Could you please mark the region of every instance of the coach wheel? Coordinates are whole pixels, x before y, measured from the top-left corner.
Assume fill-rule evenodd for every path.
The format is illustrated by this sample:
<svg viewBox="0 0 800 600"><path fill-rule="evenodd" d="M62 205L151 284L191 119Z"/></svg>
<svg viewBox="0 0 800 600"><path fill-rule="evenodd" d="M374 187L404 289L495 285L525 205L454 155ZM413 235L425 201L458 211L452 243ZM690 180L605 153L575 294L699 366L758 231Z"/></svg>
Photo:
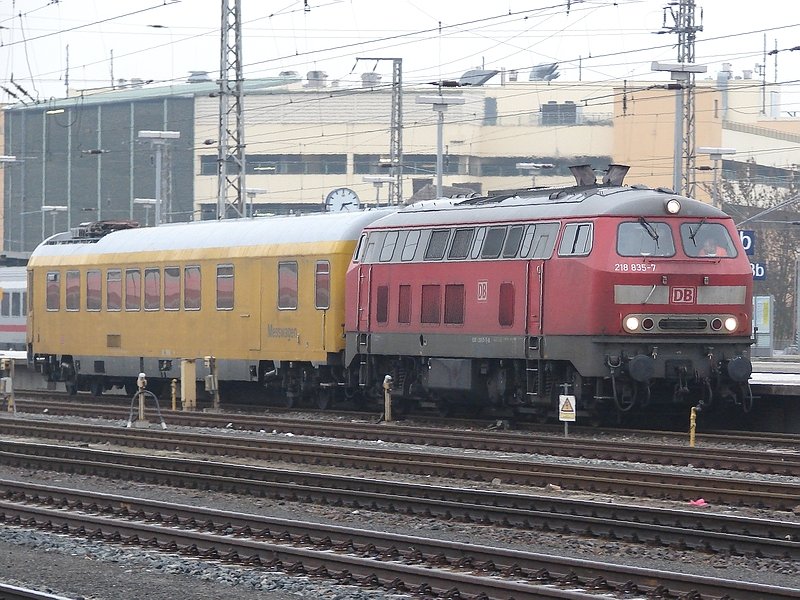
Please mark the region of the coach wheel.
<svg viewBox="0 0 800 600"><path fill-rule="evenodd" d="M71 396L77 395L78 390L78 386L76 381L72 380L67 380L69 381L65 381L65 385L67 393Z"/></svg>
<svg viewBox="0 0 800 600"><path fill-rule="evenodd" d="M124 384L124 389L127 395L132 397L134 394L138 392L138 387L135 382L129 382Z"/></svg>
<svg viewBox="0 0 800 600"><path fill-rule="evenodd" d="M279 407L284 408L290 409L295 407L296 401L296 396L287 394L280 398L279 398L277 403Z"/></svg>
<svg viewBox="0 0 800 600"><path fill-rule="evenodd" d="M98 378L93 378L90 382L89 390L92 395L97 396L102 396L104 389L103 381Z"/></svg>
<svg viewBox="0 0 800 600"><path fill-rule="evenodd" d="M315 400L317 408L321 410L327 410L333 403L334 394L334 390L330 388L321 388L316 395Z"/></svg>

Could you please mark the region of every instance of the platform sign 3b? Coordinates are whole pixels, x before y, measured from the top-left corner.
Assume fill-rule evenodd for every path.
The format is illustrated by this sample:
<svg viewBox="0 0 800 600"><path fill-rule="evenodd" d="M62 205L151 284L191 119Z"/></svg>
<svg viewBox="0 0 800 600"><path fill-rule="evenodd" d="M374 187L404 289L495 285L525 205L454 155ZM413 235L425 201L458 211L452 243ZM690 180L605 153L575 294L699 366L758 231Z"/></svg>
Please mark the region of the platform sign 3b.
<svg viewBox="0 0 800 600"><path fill-rule="evenodd" d="M559 395L559 420L566 422L576 422L576 399L574 395Z"/></svg>

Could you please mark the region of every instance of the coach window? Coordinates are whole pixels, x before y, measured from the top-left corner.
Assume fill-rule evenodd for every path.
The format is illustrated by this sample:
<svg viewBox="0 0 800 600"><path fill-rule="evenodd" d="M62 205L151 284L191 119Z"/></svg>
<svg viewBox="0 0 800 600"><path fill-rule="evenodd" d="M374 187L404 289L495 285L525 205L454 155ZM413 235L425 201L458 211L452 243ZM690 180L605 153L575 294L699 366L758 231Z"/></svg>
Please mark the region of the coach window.
<svg viewBox="0 0 800 600"><path fill-rule="evenodd" d="M465 289L463 284L450 284L445 286L444 309L444 324L464 324Z"/></svg>
<svg viewBox="0 0 800 600"><path fill-rule="evenodd" d="M66 298L65 307L67 311L78 311L80 308L80 272L71 270L66 272L65 281Z"/></svg>
<svg viewBox="0 0 800 600"><path fill-rule="evenodd" d="M513 283L505 282L506 283L501 283L499 291L499 305L498 322L501 327L509 327L513 326L514 320L514 288Z"/></svg>
<svg viewBox="0 0 800 600"><path fill-rule="evenodd" d="M117 269L107 271L106 280L106 307L108 311L119 311L121 308L122 290L121 277L121 271Z"/></svg>
<svg viewBox="0 0 800 600"><path fill-rule="evenodd" d="M400 285L398 288L398 323L405 324L410 324L411 320L411 285Z"/></svg>
<svg viewBox="0 0 800 600"><path fill-rule="evenodd" d="M401 256L401 261L413 261L421 235L420 230L414 230L409 232L408 232Z"/></svg>
<svg viewBox="0 0 800 600"><path fill-rule="evenodd" d="M102 297L101 292L101 283L102 279L100 270L88 270L86 276L86 309L89 311L99 311L101 308Z"/></svg>
<svg viewBox="0 0 800 600"><path fill-rule="evenodd" d="M382 286L378 286L376 292L376 321L380 324L388 324L388 318L389 287L384 285Z"/></svg>
<svg viewBox="0 0 800 600"><path fill-rule="evenodd" d="M475 239L472 245L470 256L473 259L477 259L480 255L482 245L486 235L486 227L479 227L476 233Z"/></svg>
<svg viewBox="0 0 800 600"><path fill-rule="evenodd" d="M440 321L440 312L441 294L439 285L422 285L422 291L421 314L421 323L426 324L438 324Z"/></svg>
<svg viewBox="0 0 800 600"><path fill-rule="evenodd" d="M185 267L184 272L184 310L200 310L201 306L201 271L199 266L194 265Z"/></svg>
<svg viewBox="0 0 800 600"><path fill-rule="evenodd" d="M161 276L160 269L156 268L147 268L144 272L145 281L144 282L144 309L151 311L160 310L161 286Z"/></svg>
<svg viewBox="0 0 800 600"><path fill-rule="evenodd" d="M56 272L48 272L46 275L46 304L47 310L60 310L60 273Z"/></svg>
<svg viewBox="0 0 800 600"><path fill-rule="evenodd" d="M505 241L503 248L502 256L505 258L512 258L516 256L520 246L522 235L524 230L524 226L519 225L509 227L508 235Z"/></svg>
<svg viewBox="0 0 800 600"><path fill-rule="evenodd" d="M506 226L501 227L493 227L489 228L481 253L481 258L486 259L499 258L505 240L506 232Z"/></svg>
<svg viewBox="0 0 800 600"><path fill-rule="evenodd" d="M218 310L232 310L234 307L234 297L235 279L234 266L229 264L227 265L218 265L216 271L216 306Z"/></svg>
<svg viewBox="0 0 800 600"><path fill-rule="evenodd" d="M10 317L10 303L11 305L10 298L11 294L7 292L3 292L2 296L2 300L0 303L0 316L6 317Z"/></svg>
<svg viewBox="0 0 800 600"><path fill-rule="evenodd" d="M363 262L368 263L373 263L378 262L379 252L382 247L385 236L385 232L381 231L373 231L368 235L366 250L364 255Z"/></svg>
<svg viewBox="0 0 800 600"><path fill-rule="evenodd" d="M297 309L298 303L298 266L297 262L292 261L290 262L278 262L278 308L284 310L292 310Z"/></svg>
<svg viewBox="0 0 800 600"><path fill-rule="evenodd" d="M432 230L425 253L424 260L441 260L444 256L448 241L449 241L450 231L449 229L445 229L441 230Z"/></svg>
<svg viewBox="0 0 800 600"><path fill-rule="evenodd" d="M397 244L398 236L398 231L391 231L386 233L383 243L379 258L379 262L387 262L391 261Z"/></svg>
<svg viewBox="0 0 800 600"><path fill-rule="evenodd" d="M590 253L592 245L592 227L591 223L573 223L565 225L564 232L558 252L560 256L584 256Z"/></svg>
<svg viewBox="0 0 800 600"><path fill-rule="evenodd" d="M142 293L141 284L141 272L137 269L126 269L125 274L125 309L129 311L136 311L140 310Z"/></svg>
<svg viewBox="0 0 800 600"><path fill-rule="evenodd" d="M474 228L469 228L467 229L456 229L448 255L448 259L455 260L465 259L468 255L474 233Z"/></svg>
<svg viewBox="0 0 800 600"><path fill-rule="evenodd" d="M317 261L315 267L315 308L321 310L326 310L330 308L330 265L329 261Z"/></svg>
<svg viewBox="0 0 800 600"><path fill-rule="evenodd" d="M180 309L180 267L165 267L164 272L163 305L165 310L175 311Z"/></svg>

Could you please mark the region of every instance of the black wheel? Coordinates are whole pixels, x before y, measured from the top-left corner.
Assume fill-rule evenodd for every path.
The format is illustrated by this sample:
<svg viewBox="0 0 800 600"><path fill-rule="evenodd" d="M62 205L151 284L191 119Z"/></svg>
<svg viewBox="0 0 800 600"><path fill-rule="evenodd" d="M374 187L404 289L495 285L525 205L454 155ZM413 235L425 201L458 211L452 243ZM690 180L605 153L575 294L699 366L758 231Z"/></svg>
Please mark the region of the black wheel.
<svg viewBox="0 0 800 600"><path fill-rule="evenodd" d="M90 382L90 387L89 385L90 393L94 396L102 396L104 389L103 380L98 378L93 378Z"/></svg>
<svg viewBox="0 0 800 600"><path fill-rule="evenodd" d="M76 395L78 390L77 382L75 381L66 381L65 384L66 390L69 395L72 396Z"/></svg>
<svg viewBox="0 0 800 600"><path fill-rule="evenodd" d="M333 403L334 394L334 390L327 388L322 388L317 394L315 399L317 408L321 410L326 410L330 408Z"/></svg>
<svg viewBox="0 0 800 600"><path fill-rule="evenodd" d="M279 407L284 408L294 408L296 401L296 396L287 394L281 398L279 398L277 403Z"/></svg>
<svg viewBox="0 0 800 600"><path fill-rule="evenodd" d="M138 388L137 384L133 382L129 382L124 384L124 388L127 395L132 397L134 394L138 392Z"/></svg>

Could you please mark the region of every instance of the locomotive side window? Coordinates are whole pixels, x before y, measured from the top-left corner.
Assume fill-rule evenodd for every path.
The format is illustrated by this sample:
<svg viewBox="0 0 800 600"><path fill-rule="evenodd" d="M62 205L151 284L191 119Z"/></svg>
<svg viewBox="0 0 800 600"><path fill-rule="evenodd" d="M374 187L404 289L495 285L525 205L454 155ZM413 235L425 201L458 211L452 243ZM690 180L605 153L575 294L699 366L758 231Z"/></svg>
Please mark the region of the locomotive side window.
<svg viewBox="0 0 800 600"><path fill-rule="evenodd" d="M682 223L680 227L681 239L684 251L688 257L737 257L737 251L726 228L721 224L701 221L693 223Z"/></svg>
<svg viewBox="0 0 800 600"><path fill-rule="evenodd" d="M89 311L98 311L101 309L102 297L101 284L102 278L100 270L88 270L86 276L86 309Z"/></svg>
<svg viewBox="0 0 800 600"><path fill-rule="evenodd" d="M414 258L421 234L420 230L413 230L408 233L406 239L401 256L401 261L410 261Z"/></svg>
<svg viewBox="0 0 800 600"><path fill-rule="evenodd" d="M187 266L184 270L184 309L189 310L199 310L201 307L201 271L199 266Z"/></svg>
<svg viewBox="0 0 800 600"><path fill-rule="evenodd" d="M60 273L56 272L48 272L46 275L46 306L47 310L59 310L60 306Z"/></svg>
<svg viewBox="0 0 800 600"><path fill-rule="evenodd" d="M322 310L330 309L330 265L329 261L317 261L315 268L315 308Z"/></svg>
<svg viewBox="0 0 800 600"><path fill-rule="evenodd" d="M398 323L407 324L411 323L411 285L400 285L398 289Z"/></svg>
<svg viewBox="0 0 800 600"><path fill-rule="evenodd" d="M422 292L421 315L421 323L426 324L438 324L440 321L440 285L422 285Z"/></svg>
<svg viewBox="0 0 800 600"><path fill-rule="evenodd" d="M444 311L444 324L458 324L460 325L464 323L465 289L463 284L450 284L445 286Z"/></svg>
<svg viewBox="0 0 800 600"><path fill-rule="evenodd" d="M474 233L474 228L467 229L456 229L447 259L457 260L464 259L468 256Z"/></svg>
<svg viewBox="0 0 800 600"><path fill-rule="evenodd" d="M354 252L354 256L353 261L355 262L359 262L363 259L362 252L365 247L365 241L368 234L362 234L359 238L356 248Z"/></svg>
<svg viewBox="0 0 800 600"><path fill-rule="evenodd" d="M106 280L106 306L108 311L119 311L121 308L122 290L121 275L121 271L117 269L107 271Z"/></svg>
<svg viewBox="0 0 800 600"><path fill-rule="evenodd" d="M576 223L566 225L559 249L559 256L581 256L590 254L592 244L592 225L589 223Z"/></svg>
<svg viewBox="0 0 800 600"><path fill-rule="evenodd" d="M170 310L174 311L180 309L180 267L165 267L164 272L163 305L165 310Z"/></svg>
<svg viewBox="0 0 800 600"><path fill-rule="evenodd" d="M66 298L65 307L67 311L78 311L80 308L80 272L71 270L66 272L65 283Z"/></svg>
<svg viewBox="0 0 800 600"><path fill-rule="evenodd" d="M559 223L545 223L536 225L530 251L527 256L533 259L549 259L552 255L554 248L559 227ZM524 252L520 255L526 256Z"/></svg>
<svg viewBox="0 0 800 600"><path fill-rule="evenodd" d="M504 258L512 258L516 256L519 249L522 236L524 230L524 226L520 225L509 227L509 231L504 245L502 254Z"/></svg>
<svg viewBox="0 0 800 600"><path fill-rule="evenodd" d="M298 303L298 266L297 262L292 261L290 262L278 262L278 308L284 310L292 310L297 309Z"/></svg>
<svg viewBox="0 0 800 600"><path fill-rule="evenodd" d="M440 260L444 257L451 230L435 230L431 232L425 253L424 260Z"/></svg>
<svg viewBox="0 0 800 600"><path fill-rule="evenodd" d="M398 236L398 231L390 231L385 235L382 248L380 253L379 260L381 262L387 262L391 261L397 244Z"/></svg>
<svg viewBox="0 0 800 600"><path fill-rule="evenodd" d="M216 269L216 308L219 310L230 310L234 308L234 304L235 274L233 265L228 264L226 265L218 265Z"/></svg>
<svg viewBox="0 0 800 600"><path fill-rule="evenodd" d="M489 228L488 232L481 251L481 258L486 259L490 259L499 257L505 240L506 232L507 227L504 226L500 227L493 227Z"/></svg>
<svg viewBox="0 0 800 600"><path fill-rule="evenodd" d="M619 225L617 235L617 253L621 256L651 256L668 257L676 254L671 229L667 223L659 222L651 222L641 218L636 222L624 222Z"/></svg>
<svg viewBox="0 0 800 600"><path fill-rule="evenodd" d="M127 269L125 272L125 309L129 311L138 311L141 307L141 272L137 269Z"/></svg>
<svg viewBox="0 0 800 600"><path fill-rule="evenodd" d="M380 324L388 324L388 318L389 287L384 285L382 286L378 286L376 292L376 321Z"/></svg>
<svg viewBox="0 0 800 600"><path fill-rule="evenodd" d="M160 269L156 268L147 268L144 272L144 308L151 311L160 309L161 289L161 276Z"/></svg>
<svg viewBox="0 0 800 600"><path fill-rule="evenodd" d="M525 230L525 232L521 243L520 254L521 257L527 257L530 252L533 243L534 235L536 229L536 225L528 225Z"/></svg>
<svg viewBox="0 0 800 600"><path fill-rule="evenodd" d="M500 284L499 295L499 301L498 322L501 327L509 327L513 326L514 320L514 288L513 283L505 282Z"/></svg>
<svg viewBox="0 0 800 600"><path fill-rule="evenodd" d="M480 227L477 231L475 239L473 243L471 252L470 253L470 257L473 259L477 259L480 255L481 250L486 234L486 227Z"/></svg>
<svg viewBox="0 0 800 600"><path fill-rule="evenodd" d="M366 247L363 258L363 263L370 263L377 262L377 251L382 247L382 243L384 236L384 232L373 232L368 235L366 242Z"/></svg>

